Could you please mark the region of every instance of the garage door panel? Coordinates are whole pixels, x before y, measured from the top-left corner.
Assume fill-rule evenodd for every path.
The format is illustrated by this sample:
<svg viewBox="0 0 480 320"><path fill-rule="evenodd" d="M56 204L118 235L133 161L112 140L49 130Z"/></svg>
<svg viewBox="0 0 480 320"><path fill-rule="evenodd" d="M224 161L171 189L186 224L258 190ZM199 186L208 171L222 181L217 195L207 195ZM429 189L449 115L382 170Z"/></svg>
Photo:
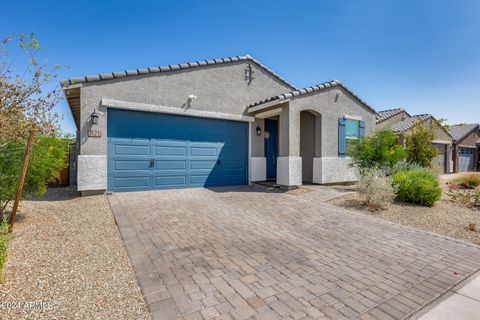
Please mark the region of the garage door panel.
<svg viewBox="0 0 480 320"><path fill-rule="evenodd" d="M459 149L458 162L458 168L460 172L473 171L475 167L474 159L475 157L475 153L476 149L468 148L461 148Z"/></svg>
<svg viewBox="0 0 480 320"><path fill-rule="evenodd" d="M190 148L190 155L193 156L204 156L217 157L218 155L218 151L216 146L210 146L212 147L206 146L196 146Z"/></svg>
<svg viewBox="0 0 480 320"><path fill-rule="evenodd" d="M137 156L142 155L150 155L151 151L150 149L150 145L137 145L127 144L121 143L123 144L116 144L114 148L114 154L117 155L133 155Z"/></svg>
<svg viewBox="0 0 480 320"><path fill-rule="evenodd" d="M191 175L190 178L190 184L193 186L203 186L206 184L208 177L208 175Z"/></svg>
<svg viewBox="0 0 480 320"><path fill-rule="evenodd" d="M150 171L150 162L149 158L144 160L115 160L114 163L114 171L117 172L134 170L139 171Z"/></svg>
<svg viewBox="0 0 480 320"><path fill-rule="evenodd" d="M187 166L187 160L156 160L155 163L155 170L160 171L176 170L183 169L181 170L186 170Z"/></svg>
<svg viewBox="0 0 480 320"><path fill-rule="evenodd" d="M167 187L168 186L185 186L186 184L186 176L184 175L180 175L176 176L156 176L155 179L155 186Z"/></svg>
<svg viewBox="0 0 480 320"><path fill-rule="evenodd" d="M207 169L209 170L214 169L217 163L217 160L191 160L190 163L190 169L194 170L197 169Z"/></svg>
<svg viewBox="0 0 480 320"><path fill-rule="evenodd" d="M152 176L184 176L188 175L188 172L185 170L155 170L157 171L152 171Z"/></svg>
<svg viewBox="0 0 480 320"><path fill-rule="evenodd" d="M155 155L158 156L186 156L187 154L187 147L185 146L172 146L166 145L168 146L155 146Z"/></svg>
<svg viewBox="0 0 480 320"><path fill-rule="evenodd" d="M115 177L114 180L114 187L118 189L126 188L143 188L147 189L149 187L150 183L150 178L147 174L147 176L143 175L144 176L137 176L119 177Z"/></svg>
<svg viewBox="0 0 480 320"><path fill-rule="evenodd" d="M114 191L120 191L150 189L159 189L244 184L248 182L247 176L248 152L248 124L243 122L167 115L112 109L108 109L108 133L108 189Z"/></svg>

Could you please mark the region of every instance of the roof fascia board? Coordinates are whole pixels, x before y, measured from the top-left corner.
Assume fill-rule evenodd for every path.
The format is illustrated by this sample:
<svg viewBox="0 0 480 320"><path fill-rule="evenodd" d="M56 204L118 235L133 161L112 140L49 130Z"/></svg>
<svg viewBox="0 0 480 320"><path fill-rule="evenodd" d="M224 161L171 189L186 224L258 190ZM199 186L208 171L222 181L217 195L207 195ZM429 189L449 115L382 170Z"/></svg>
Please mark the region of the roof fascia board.
<svg viewBox="0 0 480 320"><path fill-rule="evenodd" d="M274 106L288 102L292 99L289 98L287 99L278 99L259 105L251 107L248 108L248 112L251 113L257 112L271 107Z"/></svg>
<svg viewBox="0 0 480 320"><path fill-rule="evenodd" d="M282 110L282 108L277 108L275 109L269 110L256 114L255 117L256 118L262 119L274 116L280 114Z"/></svg>

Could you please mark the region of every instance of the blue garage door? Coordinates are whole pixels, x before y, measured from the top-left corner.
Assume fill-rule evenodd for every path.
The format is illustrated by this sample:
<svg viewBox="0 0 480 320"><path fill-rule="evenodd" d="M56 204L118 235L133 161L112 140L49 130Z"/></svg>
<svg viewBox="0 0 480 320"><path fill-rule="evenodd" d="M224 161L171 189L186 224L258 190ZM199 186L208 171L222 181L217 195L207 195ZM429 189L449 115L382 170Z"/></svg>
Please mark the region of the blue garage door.
<svg viewBox="0 0 480 320"><path fill-rule="evenodd" d="M113 109L108 109L108 191L126 191L236 185L247 183L248 143L248 123L242 122L131 111Z"/></svg>

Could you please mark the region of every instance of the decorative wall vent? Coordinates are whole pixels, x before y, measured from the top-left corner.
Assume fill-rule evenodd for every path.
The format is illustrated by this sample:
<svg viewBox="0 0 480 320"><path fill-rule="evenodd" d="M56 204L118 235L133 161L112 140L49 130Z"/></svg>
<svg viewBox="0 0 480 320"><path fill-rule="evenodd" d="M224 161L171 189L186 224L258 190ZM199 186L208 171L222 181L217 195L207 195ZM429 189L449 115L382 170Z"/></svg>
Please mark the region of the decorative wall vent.
<svg viewBox="0 0 480 320"><path fill-rule="evenodd" d="M254 79L253 75L254 71L253 72L251 64L248 64L245 70L245 76L244 78L248 85L250 85L253 79Z"/></svg>

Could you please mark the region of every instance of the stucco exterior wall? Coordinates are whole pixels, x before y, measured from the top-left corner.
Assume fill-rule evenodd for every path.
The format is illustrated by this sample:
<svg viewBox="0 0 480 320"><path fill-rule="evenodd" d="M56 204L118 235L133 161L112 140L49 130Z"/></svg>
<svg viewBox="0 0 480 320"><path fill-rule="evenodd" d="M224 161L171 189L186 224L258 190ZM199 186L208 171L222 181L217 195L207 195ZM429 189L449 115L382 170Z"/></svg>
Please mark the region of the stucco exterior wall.
<svg viewBox="0 0 480 320"><path fill-rule="evenodd" d="M320 115L321 119L321 157L338 157L338 119L345 116L356 117L365 121L366 135L375 128L375 114L369 109L365 107L347 92L339 87L335 87L316 93L297 97L289 102L289 124L290 126L288 140L289 156L300 156L300 112L304 110L312 110Z"/></svg>
<svg viewBox="0 0 480 320"><path fill-rule="evenodd" d="M257 117L253 123L251 123L251 153L252 157L264 157L264 141L265 123L264 119L259 119ZM257 134L257 128L261 128L261 134L259 137Z"/></svg>
<svg viewBox="0 0 480 320"><path fill-rule="evenodd" d="M108 109L98 106L102 98L164 106L227 113L241 115L246 115L246 109L249 104L274 95L290 90L291 88L251 62L241 61L242 62L208 66L201 68L179 70L165 73L128 77L84 84L81 88L80 97L81 108L80 123L81 154L90 154L101 155L106 154L107 136L106 122ZM95 109L100 110L100 115L98 124L93 129L90 123L90 116ZM252 67L254 80L249 84L244 78L246 68L249 63ZM86 132L90 129L101 130L103 133L101 138L88 138ZM188 105L187 101L190 94L198 97Z"/></svg>
<svg viewBox="0 0 480 320"><path fill-rule="evenodd" d="M444 129L440 128L437 122L431 119L417 125L404 132L403 135L406 137L415 130L416 127L420 125L422 126L429 127L433 127L434 129L434 142L439 143L448 144L452 144L453 142L452 138Z"/></svg>
<svg viewBox="0 0 480 320"><path fill-rule="evenodd" d="M462 147L476 148L477 146L476 142L480 140L480 130L478 129L471 132L471 133L466 136L460 141L458 143L459 146Z"/></svg>

